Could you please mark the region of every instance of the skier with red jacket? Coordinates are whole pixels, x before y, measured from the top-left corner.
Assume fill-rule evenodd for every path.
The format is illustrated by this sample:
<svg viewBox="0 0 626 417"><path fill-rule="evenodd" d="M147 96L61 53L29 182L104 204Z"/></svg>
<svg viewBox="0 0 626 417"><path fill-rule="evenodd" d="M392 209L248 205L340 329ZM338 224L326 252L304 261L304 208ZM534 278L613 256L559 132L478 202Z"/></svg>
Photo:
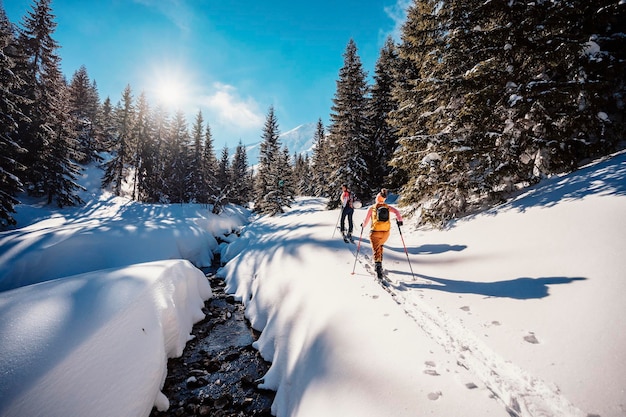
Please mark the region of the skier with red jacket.
<svg viewBox="0 0 626 417"><path fill-rule="evenodd" d="M341 219L340 230L344 239L352 239L353 225L353 217L354 209L353 205L354 201L354 196L352 192L346 184L342 184L341 189L342 189L340 198L342 210L341 213ZM348 227L346 235L345 221L347 217L348 223Z"/></svg>

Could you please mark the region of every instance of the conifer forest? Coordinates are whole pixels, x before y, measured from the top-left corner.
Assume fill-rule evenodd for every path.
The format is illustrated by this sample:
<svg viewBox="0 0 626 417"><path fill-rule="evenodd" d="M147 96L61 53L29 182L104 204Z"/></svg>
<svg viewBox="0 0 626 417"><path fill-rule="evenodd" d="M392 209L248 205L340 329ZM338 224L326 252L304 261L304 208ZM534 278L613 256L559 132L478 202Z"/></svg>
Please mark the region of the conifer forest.
<svg viewBox="0 0 626 417"><path fill-rule="evenodd" d="M280 129L274 108L270 106L262 128L259 161L248 161L245 145L240 142L232 156L227 148L216 151L209 123L199 110L191 121L181 112L172 114L148 102L145 94L126 86L118 101L101 97L85 66L79 67L68 81L62 72L51 0L33 0L31 9L20 23L10 22L0 2L0 227L15 225L14 210L23 195L44 197L48 203L62 207L83 204L77 179L86 164L100 163L104 172L102 187L144 203L202 203L218 211L223 204L251 204L261 214L279 214L299 195L329 197L329 208L337 207L340 184L347 183L362 202L370 202L382 186L399 193L401 206L408 213L421 213L421 220L435 225L499 203L518 190L553 175L570 172L596 158L625 148L626 52L626 2L622 0L523 0L412 0L398 40L388 38L381 49L372 75L363 67L355 40L336 39L346 46L326 127L318 114L313 155L294 155L280 142Z"/></svg>

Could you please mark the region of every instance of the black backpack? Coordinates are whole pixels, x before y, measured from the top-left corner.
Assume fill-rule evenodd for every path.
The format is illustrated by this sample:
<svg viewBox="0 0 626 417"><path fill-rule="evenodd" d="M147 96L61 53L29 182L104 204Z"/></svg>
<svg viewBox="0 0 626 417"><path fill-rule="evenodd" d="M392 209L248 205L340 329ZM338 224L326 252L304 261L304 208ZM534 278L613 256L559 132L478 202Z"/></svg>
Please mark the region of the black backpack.
<svg viewBox="0 0 626 417"><path fill-rule="evenodd" d="M378 221L386 222L389 221L389 211L388 207L384 206L381 206L376 208L376 217Z"/></svg>

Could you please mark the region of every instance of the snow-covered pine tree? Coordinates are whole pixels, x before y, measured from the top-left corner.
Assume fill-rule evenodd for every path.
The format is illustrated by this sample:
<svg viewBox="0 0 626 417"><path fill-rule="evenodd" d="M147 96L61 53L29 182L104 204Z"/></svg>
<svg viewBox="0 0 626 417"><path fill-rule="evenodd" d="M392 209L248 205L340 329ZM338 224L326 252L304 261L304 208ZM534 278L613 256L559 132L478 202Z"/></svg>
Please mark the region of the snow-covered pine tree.
<svg viewBox="0 0 626 417"><path fill-rule="evenodd" d="M53 141L47 143L42 153L46 166L43 188L46 192L48 205L55 201L58 207L73 206L84 204L82 198L78 195L78 191L82 191L86 189L78 184L77 180L83 168L76 162L82 155L78 150L78 143L75 133L74 119L70 115L69 101L63 78L58 66L58 72L50 70L49 75L52 79L56 79L64 88L54 94L52 102L56 103L55 121L49 125L54 129Z"/></svg>
<svg viewBox="0 0 626 417"><path fill-rule="evenodd" d="M507 83L503 86L502 97L493 110L504 126L500 129L493 160L498 166L493 184L529 184L554 173L572 170L587 158L610 152L623 137L623 133L610 129L615 126L611 121L621 119L624 111L619 108L615 87L624 83L616 82L620 76L609 69L613 65L595 64L596 57L601 62L619 64L619 59L613 59L611 53L596 55L594 51L600 51L599 45L593 39L599 39L599 31L611 39L612 27L604 24L594 27L595 23L601 21L602 11L612 7L616 13L620 6L610 0L592 4L583 1L574 0L566 2L543 2L524 4L520 2L500 5L491 15L499 16L500 38L491 41L500 45L501 67L507 69L501 76ZM490 9L495 8L498 4L491 2Z"/></svg>
<svg viewBox="0 0 626 417"><path fill-rule="evenodd" d="M575 6L580 12L583 19L580 35L582 50L580 56L581 66L578 79L583 88L578 102L581 115L579 138L581 144L588 150L577 157L581 159L591 156L607 154L618 148L626 135L626 2L618 2L611 0L603 0L592 3L577 1Z"/></svg>
<svg viewBox="0 0 626 417"><path fill-rule="evenodd" d="M402 27L401 42L398 46L399 61L395 76L393 95L398 107L389 115L389 123L397 129L399 146L391 163L395 169L405 171L409 181L402 187L402 198L401 203L409 206L411 210L420 205L432 205L433 196L440 196L440 185L446 185L446 179L439 174L442 158L436 149L447 140L445 136L450 118L446 117L447 108L450 101L449 90L435 74L439 70L445 49L445 38L448 33L448 28L445 21L444 8L441 3L435 0L416 0L407 10L407 19Z"/></svg>
<svg viewBox="0 0 626 417"><path fill-rule="evenodd" d="M344 66L340 69L337 84L337 89L334 97L327 141L328 160L331 170L327 179L325 192L329 195L338 195L341 183L346 183L361 198L368 197L378 185L372 184L368 169L367 161L374 151L372 140L367 134L368 121L367 117L368 95L369 90L364 69L354 39L349 39L344 56ZM330 198L328 208L333 208L339 206L339 199Z"/></svg>
<svg viewBox="0 0 626 417"><path fill-rule="evenodd" d="M188 189L190 182L190 168L189 164L190 158L190 137L186 120L184 113L179 109L174 116L170 128L167 158L167 172L171 172L172 175L167 179L167 189L170 203L184 203L189 202L189 194Z"/></svg>
<svg viewBox="0 0 626 417"><path fill-rule="evenodd" d="M70 113L75 120L77 138L79 143L79 149L82 157L78 162L85 164L99 159L98 151L102 148L99 143L101 132L99 132L99 97L96 85L89 78L86 67L83 64L73 75L69 85L69 95Z"/></svg>
<svg viewBox="0 0 626 417"><path fill-rule="evenodd" d="M368 170L373 186L395 188L400 185L397 180L395 184L387 183L391 172L391 167L389 163L397 146L397 139L396 128L390 125L388 121L388 116L397 106L392 94L394 82L394 76L397 72L396 68L398 61L396 45L390 36L381 50L375 67L374 82L371 88L371 98L369 104L369 135L373 141L373 150L368 161ZM402 173L398 172L391 176L398 180L402 179Z"/></svg>
<svg viewBox="0 0 626 417"><path fill-rule="evenodd" d="M15 63L11 56L15 47L15 36L13 28L6 15L0 2L0 228L17 223L11 214L15 212L14 206L19 202L16 197L18 192L23 191L20 179L25 167L18 162L18 155L26 151L14 139L18 124L25 121L25 117L20 110L26 105L26 100L17 93L23 85L23 81L14 70Z"/></svg>
<svg viewBox="0 0 626 417"><path fill-rule="evenodd" d="M217 169L215 179L215 192L210 196L209 201L212 206L212 211L215 215L221 212L223 206L229 203L232 191L231 182L231 166L229 149L226 143L222 149L221 156L217 164Z"/></svg>
<svg viewBox="0 0 626 417"><path fill-rule="evenodd" d="M285 179L280 177L283 173L281 165L282 155L280 146L278 122L272 105L268 111L262 134L262 142L260 146L258 169L255 182L255 211L264 214L275 215L283 212L283 200L281 196L282 192L279 188L284 183Z"/></svg>
<svg viewBox="0 0 626 417"><path fill-rule="evenodd" d="M145 94L142 92L138 97L133 128L129 143L130 162L129 167L133 173L132 197L134 200L143 201L145 197L146 181L146 164L150 162L152 150L151 142L154 134L150 108Z"/></svg>
<svg viewBox="0 0 626 417"><path fill-rule="evenodd" d="M236 148L230 172L231 174L231 181L230 181L232 188L230 201L234 204L245 206L252 200L252 188L253 181L250 169L249 170L246 148L240 140Z"/></svg>
<svg viewBox="0 0 626 417"><path fill-rule="evenodd" d="M403 188L403 202L422 205L431 221L440 222L461 214L473 207L497 198L516 184L528 184L553 173L573 169L585 158L615 149L618 138L623 138L623 126L613 122L623 119L623 70L617 75L610 70L624 64L615 48L604 51L593 39L604 39L608 45L624 36L614 35L613 28L623 21L613 15L623 13L622 5L610 1L597 5L575 0L564 2L486 2L466 0L445 4L429 0L416 0L409 9L399 48L400 64L396 73L394 95L399 105L391 114L390 121L398 129L400 146L394 156L393 166L407 168L408 181ZM594 56L612 64L596 73ZM612 126L621 126L621 134L612 130Z"/></svg>
<svg viewBox="0 0 626 417"><path fill-rule="evenodd" d="M102 150L103 151L108 153L113 145L115 135L114 110L113 106L109 97L107 97L102 104L101 109L99 116L102 132L101 142Z"/></svg>
<svg viewBox="0 0 626 417"><path fill-rule="evenodd" d="M112 115L112 119L114 129L111 133L108 150L111 154L109 160L105 162L104 167L105 172L103 176L102 183L103 189L111 185L113 193L117 196L122 195L122 183L126 177L128 165L131 157L129 143L132 132L134 120L134 106L131 85L127 85L122 94L122 100L113 110Z"/></svg>
<svg viewBox="0 0 626 417"><path fill-rule="evenodd" d="M495 21L489 13L490 3L482 3L476 0L463 0L449 5L438 14L438 25L443 28L442 39L446 46L438 61L432 65L432 78L438 80L434 92L441 99L440 110L435 117L438 128L429 135L429 153L437 156L428 166L428 182L435 183L430 189L424 214L437 221L456 217L489 198L492 188L488 178L497 168L493 154L495 143L494 137L501 128L501 122L493 116L492 107L502 99L504 66L498 58L500 44L493 41L493 34L500 32L502 22Z"/></svg>
<svg viewBox="0 0 626 417"><path fill-rule="evenodd" d="M328 178L330 177L330 163L328 153L328 147L325 129L321 118L319 118L316 127L313 140L314 143L312 161L312 187L313 185L312 195L320 197L329 197L334 190L327 189Z"/></svg>
<svg viewBox="0 0 626 417"><path fill-rule="evenodd" d="M209 123L207 123L205 128L203 146L202 164L203 176L202 193L200 201L201 203L208 204L211 196L217 194L217 181L218 163L215 151L214 144Z"/></svg>
<svg viewBox="0 0 626 417"><path fill-rule="evenodd" d="M291 207L291 204L294 202L296 193L295 184L293 173L294 168L291 163L291 159L289 149L285 145L279 155L277 167L278 169L278 185L274 197L282 207Z"/></svg>
<svg viewBox="0 0 626 417"><path fill-rule="evenodd" d="M20 162L28 168L25 175L25 182L28 192L33 195L46 195L49 204L56 199L57 204L61 206L80 204L82 201L76 193L81 187L75 182L81 168L74 162L78 156L77 143L70 117L66 87L60 68L60 57L55 53L59 46L52 36L56 27L50 5L50 0L38 0L24 18L17 43L25 57L22 67L18 68L21 77L25 82L20 94L29 100L23 110L24 114L28 116L28 122L19 124L19 144L29 151L23 154Z"/></svg>
<svg viewBox="0 0 626 417"><path fill-rule="evenodd" d="M226 143L222 149L220 158L218 162L218 167L217 171L216 180L217 187L219 194L226 196L230 189L231 171L230 156L230 152L227 144Z"/></svg>
<svg viewBox="0 0 626 417"><path fill-rule="evenodd" d="M167 200L164 196L166 189L164 173L165 167L165 153L164 144L168 138L169 126L167 113L162 106L157 106L154 110L149 112L149 116L147 120L149 128L143 142L143 150L141 154L139 169L140 173L138 186L139 190L139 200L143 202L153 203L164 202Z"/></svg>
<svg viewBox="0 0 626 417"><path fill-rule="evenodd" d="M190 182L189 187L190 201L199 203L204 202L206 194L204 187L205 182L203 164L203 143L204 121L201 111L199 110L196 116L192 129L192 143L191 147L189 168L190 168Z"/></svg>
<svg viewBox="0 0 626 417"><path fill-rule="evenodd" d="M299 196L312 196L314 192L314 185L312 179L313 179L309 155L293 154L293 163L292 182L294 185L295 194Z"/></svg>

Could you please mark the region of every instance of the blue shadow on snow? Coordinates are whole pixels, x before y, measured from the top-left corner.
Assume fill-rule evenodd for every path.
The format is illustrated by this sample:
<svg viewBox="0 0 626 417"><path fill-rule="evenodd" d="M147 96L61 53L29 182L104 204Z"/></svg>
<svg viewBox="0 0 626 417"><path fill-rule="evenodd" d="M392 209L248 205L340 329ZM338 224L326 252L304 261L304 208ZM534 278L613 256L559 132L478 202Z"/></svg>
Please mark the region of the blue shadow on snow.
<svg viewBox="0 0 626 417"><path fill-rule="evenodd" d="M421 275L415 276L430 282L402 282L402 286L413 289L424 289L441 291L460 294L471 294L482 295L486 297L511 298L520 300L535 299L545 298L549 295L549 285L567 284L588 279L583 277L546 277L538 278L522 277L510 280L493 282L482 282L460 281Z"/></svg>

